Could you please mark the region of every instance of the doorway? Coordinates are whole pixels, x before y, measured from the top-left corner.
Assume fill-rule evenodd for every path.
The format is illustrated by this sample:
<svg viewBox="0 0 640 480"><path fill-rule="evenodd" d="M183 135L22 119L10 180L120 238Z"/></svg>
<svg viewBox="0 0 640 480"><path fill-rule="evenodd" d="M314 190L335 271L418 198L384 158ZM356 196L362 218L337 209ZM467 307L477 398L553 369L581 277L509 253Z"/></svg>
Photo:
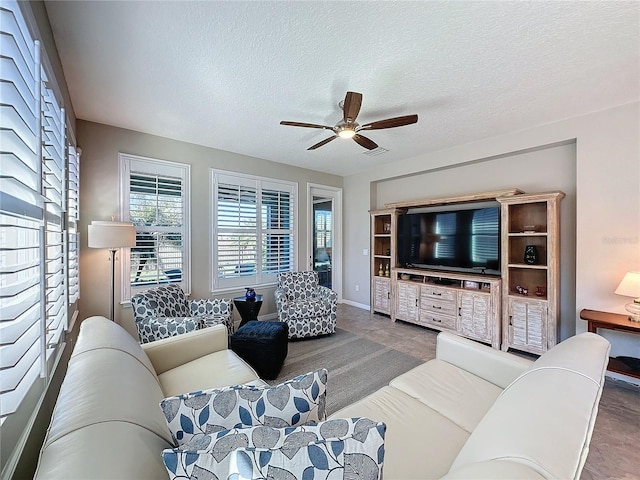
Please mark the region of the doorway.
<svg viewBox="0 0 640 480"><path fill-rule="evenodd" d="M337 292L339 300L341 297L341 189L330 187L308 184L308 193L307 197L309 207L308 250L308 269L318 272L319 284Z"/></svg>

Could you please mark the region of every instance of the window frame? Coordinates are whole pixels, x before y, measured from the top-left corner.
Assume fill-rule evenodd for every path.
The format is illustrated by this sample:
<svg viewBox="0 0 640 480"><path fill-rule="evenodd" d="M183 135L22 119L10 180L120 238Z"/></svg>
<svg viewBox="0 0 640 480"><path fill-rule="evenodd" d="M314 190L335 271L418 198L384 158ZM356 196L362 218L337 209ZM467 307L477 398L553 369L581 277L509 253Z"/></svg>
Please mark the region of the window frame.
<svg viewBox="0 0 640 480"><path fill-rule="evenodd" d="M181 281L175 283L181 286L186 295L190 295L191 289L191 165L185 163L139 156L125 153L118 153L119 165L120 213L121 221L130 221L130 181L132 172L143 174L182 178L182 248L183 252ZM130 304L131 296L154 287L157 284L147 284L136 287L132 286L130 280L131 258L131 249L120 249L119 257L121 261L121 296L120 305Z"/></svg>
<svg viewBox="0 0 640 480"><path fill-rule="evenodd" d="M210 236L210 293L217 294L241 290L246 287L258 288L272 286L277 283L275 274L262 274L262 234L267 234L270 229L262 227L262 213L259 208L262 203L263 190L275 190L289 193L291 197L290 209L291 213L290 229L287 229L291 236L291 271L296 271L298 262L297 256L299 249L298 218L298 186L297 182L223 170L210 167L210 217L211 221ZM228 183L236 181L238 185L255 187L257 203L256 212L256 257L260 265L255 274L227 279L218 279L218 187L221 178Z"/></svg>

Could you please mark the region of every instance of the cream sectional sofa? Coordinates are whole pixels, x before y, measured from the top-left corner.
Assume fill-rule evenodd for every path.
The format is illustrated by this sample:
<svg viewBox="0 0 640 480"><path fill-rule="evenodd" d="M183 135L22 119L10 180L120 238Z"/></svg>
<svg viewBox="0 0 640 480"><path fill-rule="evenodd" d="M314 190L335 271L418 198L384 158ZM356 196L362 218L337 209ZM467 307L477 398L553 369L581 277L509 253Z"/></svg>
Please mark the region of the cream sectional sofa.
<svg viewBox="0 0 640 480"><path fill-rule="evenodd" d="M548 478L577 479L584 464L602 390L609 349L608 341L590 332L572 337L532 362L447 333L438 334L436 358L400 376L374 394L331 415L332 418L363 416L387 423L384 474L386 480L445 478L474 479ZM168 478L160 454L172 441L158 404L164 397L201 389L244 383L264 384L249 366L228 349L225 326L212 327L140 346L125 330L101 316L84 320L40 456L36 478L85 479L92 478L125 479ZM330 374L327 395L331 394Z"/></svg>

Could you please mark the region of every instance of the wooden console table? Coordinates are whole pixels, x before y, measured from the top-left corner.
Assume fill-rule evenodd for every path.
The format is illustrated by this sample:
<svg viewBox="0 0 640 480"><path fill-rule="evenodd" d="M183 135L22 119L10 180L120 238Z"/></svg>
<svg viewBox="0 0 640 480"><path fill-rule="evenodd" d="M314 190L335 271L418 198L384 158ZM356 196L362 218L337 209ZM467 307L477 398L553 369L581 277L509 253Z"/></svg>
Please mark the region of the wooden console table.
<svg viewBox="0 0 640 480"><path fill-rule="evenodd" d="M580 318L587 321L589 332L597 333L598 328L603 329L621 331L631 333L640 334L640 322L634 322L630 320L628 315L605 312L585 309L580 312ZM640 369L634 369L614 357L610 357L608 368L609 371L626 375L640 379Z"/></svg>

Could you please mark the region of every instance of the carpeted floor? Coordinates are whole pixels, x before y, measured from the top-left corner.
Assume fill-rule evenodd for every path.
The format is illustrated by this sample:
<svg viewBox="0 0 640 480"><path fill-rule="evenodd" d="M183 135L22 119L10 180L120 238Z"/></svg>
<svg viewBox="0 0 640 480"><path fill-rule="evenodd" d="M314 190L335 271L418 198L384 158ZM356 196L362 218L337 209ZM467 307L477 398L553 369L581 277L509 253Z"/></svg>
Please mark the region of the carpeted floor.
<svg viewBox="0 0 640 480"><path fill-rule="evenodd" d="M328 369L327 400L327 413L330 414L372 393L388 383L394 378L424 362L407 354L338 328L335 334L330 336L290 342L288 355L278 378L267 383L274 385L301 374L323 368Z"/></svg>

